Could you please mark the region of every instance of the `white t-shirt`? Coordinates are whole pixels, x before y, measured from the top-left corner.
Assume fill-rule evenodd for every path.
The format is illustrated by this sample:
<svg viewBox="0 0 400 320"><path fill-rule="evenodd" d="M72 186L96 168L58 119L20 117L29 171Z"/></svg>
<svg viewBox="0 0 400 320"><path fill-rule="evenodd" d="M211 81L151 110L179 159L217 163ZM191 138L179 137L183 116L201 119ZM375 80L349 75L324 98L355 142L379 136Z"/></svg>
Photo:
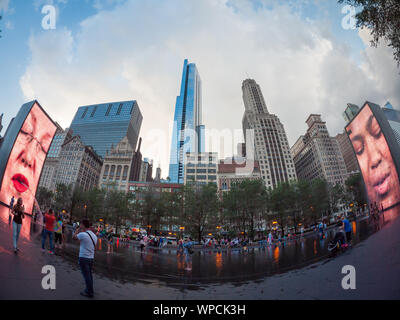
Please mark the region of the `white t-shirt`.
<svg viewBox="0 0 400 320"><path fill-rule="evenodd" d="M85 258L94 259L95 246L93 244L94 241L94 244L98 243L97 242L97 238L95 234L91 231L87 229L87 232L80 232L77 236L80 242L80 246L79 257ZM93 242L92 241L90 237L91 235ZM88 233L90 233L90 236L89 235Z"/></svg>

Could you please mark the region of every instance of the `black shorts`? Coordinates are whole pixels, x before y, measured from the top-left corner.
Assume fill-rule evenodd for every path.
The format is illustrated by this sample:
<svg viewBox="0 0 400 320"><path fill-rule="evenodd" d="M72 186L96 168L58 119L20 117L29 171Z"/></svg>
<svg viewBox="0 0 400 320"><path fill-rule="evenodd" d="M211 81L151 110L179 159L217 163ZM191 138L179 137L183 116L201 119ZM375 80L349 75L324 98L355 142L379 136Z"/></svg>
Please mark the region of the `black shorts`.
<svg viewBox="0 0 400 320"><path fill-rule="evenodd" d="M55 243L56 245L58 241L59 244L62 244L62 234L60 233L55 232Z"/></svg>

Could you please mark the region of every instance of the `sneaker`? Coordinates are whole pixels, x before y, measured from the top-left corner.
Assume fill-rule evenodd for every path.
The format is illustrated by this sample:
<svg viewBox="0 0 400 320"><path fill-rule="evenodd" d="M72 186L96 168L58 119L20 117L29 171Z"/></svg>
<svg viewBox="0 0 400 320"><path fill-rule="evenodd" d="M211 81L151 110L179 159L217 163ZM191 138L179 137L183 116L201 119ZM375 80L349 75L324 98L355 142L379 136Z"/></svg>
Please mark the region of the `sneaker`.
<svg viewBox="0 0 400 320"><path fill-rule="evenodd" d="M44 253L45 253L45 249L41 249L41 252Z"/></svg>
<svg viewBox="0 0 400 320"><path fill-rule="evenodd" d="M52 255L55 253L52 251L47 252Z"/></svg>
<svg viewBox="0 0 400 320"><path fill-rule="evenodd" d="M14 249L14 253L17 254L17 249Z"/></svg>

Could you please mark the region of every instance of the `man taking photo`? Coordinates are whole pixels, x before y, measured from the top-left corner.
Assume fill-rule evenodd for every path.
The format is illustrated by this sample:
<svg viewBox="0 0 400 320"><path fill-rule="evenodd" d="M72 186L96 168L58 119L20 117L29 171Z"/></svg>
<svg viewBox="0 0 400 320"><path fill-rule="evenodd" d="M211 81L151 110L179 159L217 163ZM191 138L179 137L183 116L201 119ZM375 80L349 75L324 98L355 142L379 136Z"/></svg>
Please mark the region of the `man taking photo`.
<svg viewBox="0 0 400 320"><path fill-rule="evenodd" d="M92 270L94 259L95 246L97 242L97 238L95 234L90 230L90 223L88 219L83 219L74 234L73 239L81 241L80 242L79 261L79 265L86 284L86 289L80 293L83 296L92 298L94 296L93 283Z"/></svg>

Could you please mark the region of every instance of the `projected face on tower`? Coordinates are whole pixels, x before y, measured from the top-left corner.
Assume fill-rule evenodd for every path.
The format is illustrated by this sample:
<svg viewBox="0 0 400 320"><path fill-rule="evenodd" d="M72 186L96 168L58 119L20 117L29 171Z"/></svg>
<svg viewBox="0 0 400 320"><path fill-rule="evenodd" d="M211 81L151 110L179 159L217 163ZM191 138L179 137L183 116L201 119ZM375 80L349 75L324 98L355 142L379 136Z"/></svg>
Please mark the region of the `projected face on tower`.
<svg viewBox="0 0 400 320"><path fill-rule="evenodd" d="M393 207L398 211L399 204L400 200L400 186L398 174L387 142L381 128L370 107L366 105L346 128L348 134L353 146L363 177L366 187L370 203L374 205L375 201L379 208L383 207L385 209Z"/></svg>
<svg viewBox="0 0 400 320"><path fill-rule="evenodd" d="M12 196L16 198L22 197L26 212L31 213L34 201L33 196L36 192L43 164L54 135L57 128L39 106L35 103L25 120L19 132L9 157L3 178L0 193L0 200L5 203L9 203Z"/></svg>

